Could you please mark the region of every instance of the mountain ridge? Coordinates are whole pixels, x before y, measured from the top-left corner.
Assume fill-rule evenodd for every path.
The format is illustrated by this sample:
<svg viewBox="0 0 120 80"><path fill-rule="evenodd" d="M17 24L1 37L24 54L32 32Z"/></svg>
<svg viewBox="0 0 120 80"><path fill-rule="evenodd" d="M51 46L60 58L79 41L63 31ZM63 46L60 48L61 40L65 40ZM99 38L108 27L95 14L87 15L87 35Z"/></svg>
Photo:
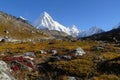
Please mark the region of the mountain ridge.
<svg viewBox="0 0 120 80"><path fill-rule="evenodd" d="M118 27L119 28L115 28L109 31L98 34L97 34L87 37L81 39L87 40L85 39L90 40L94 40L101 41L112 42L116 42L116 43L120 42L120 36L119 38L120 34L120 28Z"/></svg>
<svg viewBox="0 0 120 80"><path fill-rule="evenodd" d="M38 20L37 18L33 24L37 29L42 29L55 30L62 32L64 32L68 34L68 35L72 35L72 33L77 33L76 32L76 30L78 35L79 31L77 28L74 30L72 30L68 27L62 25L58 22L54 20L53 19L47 12L44 12L42 13L41 14L38 18ZM74 36L78 36L76 35L74 34ZM74 31L75 32L73 32L73 31Z"/></svg>
<svg viewBox="0 0 120 80"><path fill-rule="evenodd" d="M0 38L2 39L6 38L10 40L10 41L21 40L26 40L24 41L28 40L32 40L37 39L35 40L42 38L51 38L47 35L45 35L40 32L36 29L30 24L28 22L16 17L6 13L2 12L0 12Z"/></svg>
<svg viewBox="0 0 120 80"><path fill-rule="evenodd" d="M91 36L97 34L104 32L105 32L105 31L95 26L92 27L85 31L80 32L78 37L80 38L85 37Z"/></svg>

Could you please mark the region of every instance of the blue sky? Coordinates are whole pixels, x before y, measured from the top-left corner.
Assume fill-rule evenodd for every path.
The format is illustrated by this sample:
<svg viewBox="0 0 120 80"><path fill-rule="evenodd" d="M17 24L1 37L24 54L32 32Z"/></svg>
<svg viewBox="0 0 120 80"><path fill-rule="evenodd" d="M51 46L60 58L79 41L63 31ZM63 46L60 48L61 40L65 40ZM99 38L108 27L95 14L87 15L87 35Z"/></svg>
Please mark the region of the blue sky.
<svg viewBox="0 0 120 80"><path fill-rule="evenodd" d="M109 30L111 29L120 22L120 0L1 0L0 3L0 11L2 11L11 14L15 16L22 16L28 19L31 23L44 11L48 12L53 18L53 19L66 26L70 26L74 24L75 25L81 30L85 30L93 26L97 26L105 30Z"/></svg>

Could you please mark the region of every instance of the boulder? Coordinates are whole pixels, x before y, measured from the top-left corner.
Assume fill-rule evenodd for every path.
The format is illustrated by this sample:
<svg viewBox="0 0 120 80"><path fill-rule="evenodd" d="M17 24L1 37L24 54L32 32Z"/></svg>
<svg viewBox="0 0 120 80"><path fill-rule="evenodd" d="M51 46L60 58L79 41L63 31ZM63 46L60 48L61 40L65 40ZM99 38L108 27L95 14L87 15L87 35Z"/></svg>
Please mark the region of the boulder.
<svg viewBox="0 0 120 80"><path fill-rule="evenodd" d="M0 60L0 80L16 80L10 73L11 69L7 66L7 63L3 62L5 61Z"/></svg>
<svg viewBox="0 0 120 80"><path fill-rule="evenodd" d="M87 53L85 52L84 51L82 48L79 47L74 50L74 55L77 56L81 56Z"/></svg>

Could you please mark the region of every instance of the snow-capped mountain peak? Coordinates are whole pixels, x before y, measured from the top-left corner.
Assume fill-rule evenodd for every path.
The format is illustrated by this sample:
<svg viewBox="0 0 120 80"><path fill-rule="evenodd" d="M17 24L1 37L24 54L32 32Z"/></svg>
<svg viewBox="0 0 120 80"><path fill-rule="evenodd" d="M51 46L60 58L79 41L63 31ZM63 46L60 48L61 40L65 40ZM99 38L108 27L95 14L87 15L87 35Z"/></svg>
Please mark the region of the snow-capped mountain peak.
<svg viewBox="0 0 120 80"><path fill-rule="evenodd" d="M53 18L46 12L43 12L43 14L42 12L40 16L43 17L47 17L51 19Z"/></svg>
<svg viewBox="0 0 120 80"><path fill-rule="evenodd" d="M104 32L105 31L95 26L92 27L86 31L83 31L79 33L79 37L86 37L96 34Z"/></svg>
<svg viewBox="0 0 120 80"><path fill-rule="evenodd" d="M70 28L72 36L75 37L77 37L80 31L78 29L75 25L71 25L73 26Z"/></svg>
<svg viewBox="0 0 120 80"><path fill-rule="evenodd" d="M44 13L41 13L37 20L36 20L34 24L36 28L41 29L47 29L52 30L52 27L50 26L53 26L53 22L54 24L52 17L46 12L42 12Z"/></svg>
<svg viewBox="0 0 120 80"><path fill-rule="evenodd" d="M95 26L91 27L88 31L90 32L88 33L94 34L103 32L103 30Z"/></svg>
<svg viewBox="0 0 120 80"><path fill-rule="evenodd" d="M78 28L74 25L72 25L71 29L76 32L78 33L79 32Z"/></svg>
<svg viewBox="0 0 120 80"><path fill-rule="evenodd" d="M52 19L52 18L47 12L43 12L37 20L35 21L33 25L38 29L42 29L55 30L67 33L69 36L70 34L70 29L62 25L56 21Z"/></svg>

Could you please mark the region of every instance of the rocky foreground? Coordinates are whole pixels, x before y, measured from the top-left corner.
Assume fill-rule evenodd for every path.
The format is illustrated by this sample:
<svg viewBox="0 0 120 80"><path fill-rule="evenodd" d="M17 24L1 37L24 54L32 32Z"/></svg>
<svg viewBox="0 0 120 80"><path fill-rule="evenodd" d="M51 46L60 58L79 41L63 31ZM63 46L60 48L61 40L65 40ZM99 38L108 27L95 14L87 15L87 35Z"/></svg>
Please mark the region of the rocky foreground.
<svg viewBox="0 0 120 80"><path fill-rule="evenodd" d="M19 43L13 43L9 42L5 43L4 42L0 43L0 66L1 64L0 71L0 80L89 80L103 80L101 79L108 80L119 80L120 78L119 76L120 72L119 73L120 69L119 66L120 66L119 62L120 58L120 51L119 46L118 44L102 42L100 41L67 41L57 40L53 40L51 41L46 41L30 43L29 42Z"/></svg>

